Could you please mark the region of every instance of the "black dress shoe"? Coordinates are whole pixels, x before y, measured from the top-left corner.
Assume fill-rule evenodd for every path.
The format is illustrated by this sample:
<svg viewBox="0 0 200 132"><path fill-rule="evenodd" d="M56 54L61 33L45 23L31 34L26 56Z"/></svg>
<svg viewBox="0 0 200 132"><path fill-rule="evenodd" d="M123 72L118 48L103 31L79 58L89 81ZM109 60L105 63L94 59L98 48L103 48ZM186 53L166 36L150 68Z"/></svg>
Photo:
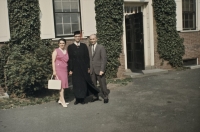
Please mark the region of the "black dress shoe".
<svg viewBox="0 0 200 132"><path fill-rule="evenodd" d="M80 102L76 101L75 100L74 105L76 105Z"/></svg>
<svg viewBox="0 0 200 132"><path fill-rule="evenodd" d="M84 105L85 103L85 101L82 101L81 104Z"/></svg>
<svg viewBox="0 0 200 132"><path fill-rule="evenodd" d="M109 101L109 99L104 99L104 103L108 103Z"/></svg>
<svg viewBox="0 0 200 132"><path fill-rule="evenodd" d="M91 102L94 102L99 100L99 98L97 96L96 98L92 98Z"/></svg>

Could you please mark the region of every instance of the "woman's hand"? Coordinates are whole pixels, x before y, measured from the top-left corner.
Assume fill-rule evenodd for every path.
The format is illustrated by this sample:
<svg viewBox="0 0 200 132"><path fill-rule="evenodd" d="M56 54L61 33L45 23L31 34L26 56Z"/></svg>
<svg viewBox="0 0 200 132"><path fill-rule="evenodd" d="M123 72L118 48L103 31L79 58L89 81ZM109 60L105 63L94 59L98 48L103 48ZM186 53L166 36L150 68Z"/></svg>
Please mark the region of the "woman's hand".
<svg viewBox="0 0 200 132"><path fill-rule="evenodd" d="M56 76L56 71L53 71L53 75Z"/></svg>

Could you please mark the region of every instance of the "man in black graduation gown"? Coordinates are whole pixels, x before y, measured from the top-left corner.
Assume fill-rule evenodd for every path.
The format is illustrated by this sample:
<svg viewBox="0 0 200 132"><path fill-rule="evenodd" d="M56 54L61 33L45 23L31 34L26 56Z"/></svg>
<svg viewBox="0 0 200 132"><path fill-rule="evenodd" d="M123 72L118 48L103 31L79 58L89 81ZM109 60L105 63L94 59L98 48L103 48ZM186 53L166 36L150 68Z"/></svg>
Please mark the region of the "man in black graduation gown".
<svg viewBox="0 0 200 132"><path fill-rule="evenodd" d="M90 62L88 49L86 44L80 42L81 37L81 33L80 31L76 31L75 33L74 31L74 36L75 42L69 45L68 48L69 60L68 65L69 71L69 75L72 75L72 79L73 89L76 100L74 103L75 105L79 103L84 104L84 99L87 95L91 94L95 95L99 93L99 91L94 85L91 80L89 72L90 72Z"/></svg>

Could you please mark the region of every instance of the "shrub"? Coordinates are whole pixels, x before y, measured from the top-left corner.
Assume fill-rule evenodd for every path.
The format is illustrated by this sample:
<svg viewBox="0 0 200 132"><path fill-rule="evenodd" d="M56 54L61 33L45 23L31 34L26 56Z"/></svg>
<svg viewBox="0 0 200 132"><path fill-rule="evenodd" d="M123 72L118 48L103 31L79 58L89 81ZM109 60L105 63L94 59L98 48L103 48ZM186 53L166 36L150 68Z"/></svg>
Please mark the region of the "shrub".
<svg viewBox="0 0 200 132"><path fill-rule="evenodd" d="M116 77L117 71L120 64L119 60L119 56L122 51L122 44L123 24L123 5L124 1L122 0L95 0L95 1L96 22L96 23L98 42L98 43L104 45L106 49L107 53L108 61L106 69L106 74L107 78L111 78Z"/></svg>
<svg viewBox="0 0 200 132"><path fill-rule="evenodd" d="M33 94L37 91L43 89L47 83L48 77L49 79L52 72L51 67L51 54L53 50L53 45L51 45L49 40L40 40L40 21L39 17L40 11L39 4L38 0L8 0L9 15L11 38L7 46L9 47L9 55L6 61L5 69L5 74L6 82L5 82L8 92L12 96L25 97Z"/></svg>
<svg viewBox="0 0 200 132"><path fill-rule="evenodd" d="M174 0L153 0L154 15L156 22L158 38L158 46L157 46L160 57L161 58L170 62L168 63L170 64L174 67L182 67L183 65L182 57L185 53L185 49L183 43L183 39L181 38L180 37L176 29L176 4Z"/></svg>

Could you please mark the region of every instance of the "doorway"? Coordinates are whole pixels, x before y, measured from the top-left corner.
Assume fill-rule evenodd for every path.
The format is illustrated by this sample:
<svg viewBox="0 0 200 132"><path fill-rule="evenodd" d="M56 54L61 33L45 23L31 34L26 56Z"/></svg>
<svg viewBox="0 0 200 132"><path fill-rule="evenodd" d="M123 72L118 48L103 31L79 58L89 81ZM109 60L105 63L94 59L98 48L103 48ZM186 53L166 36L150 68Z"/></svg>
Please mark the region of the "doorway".
<svg viewBox="0 0 200 132"><path fill-rule="evenodd" d="M126 41L127 59L127 68L131 70L133 72L140 72L145 69L144 60L144 44L143 27L143 13L141 12L136 12L138 13L130 14L125 16L125 21L126 37Z"/></svg>

